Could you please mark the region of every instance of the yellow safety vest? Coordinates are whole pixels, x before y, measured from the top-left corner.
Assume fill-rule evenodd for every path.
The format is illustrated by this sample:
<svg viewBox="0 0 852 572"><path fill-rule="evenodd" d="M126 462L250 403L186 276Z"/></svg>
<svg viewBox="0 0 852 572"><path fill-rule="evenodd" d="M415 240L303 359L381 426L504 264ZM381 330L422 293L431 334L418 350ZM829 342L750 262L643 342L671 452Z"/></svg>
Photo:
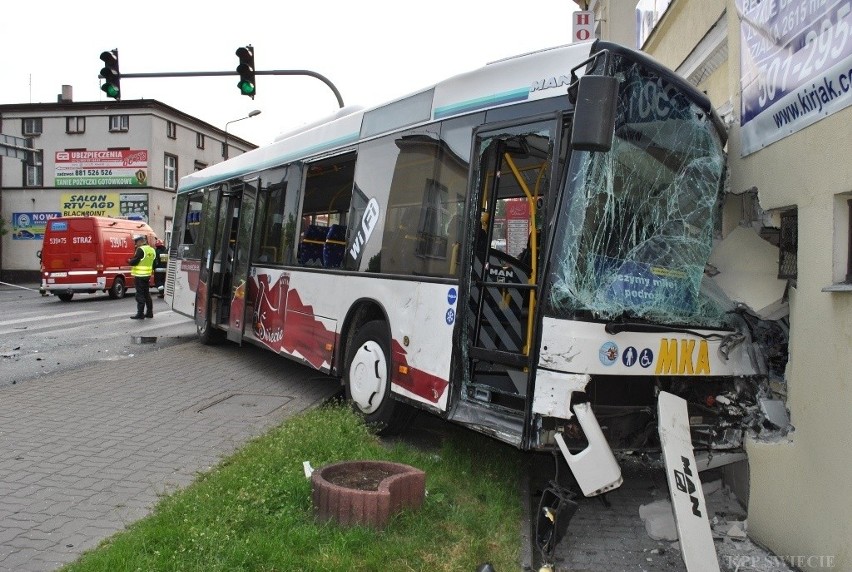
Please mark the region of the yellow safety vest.
<svg viewBox="0 0 852 572"><path fill-rule="evenodd" d="M153 263L156 256L155 250L150 246L146 244L141 246L143 253L143 257L131 270L131 275L135 277L150 277L153 271Z"/></svg>

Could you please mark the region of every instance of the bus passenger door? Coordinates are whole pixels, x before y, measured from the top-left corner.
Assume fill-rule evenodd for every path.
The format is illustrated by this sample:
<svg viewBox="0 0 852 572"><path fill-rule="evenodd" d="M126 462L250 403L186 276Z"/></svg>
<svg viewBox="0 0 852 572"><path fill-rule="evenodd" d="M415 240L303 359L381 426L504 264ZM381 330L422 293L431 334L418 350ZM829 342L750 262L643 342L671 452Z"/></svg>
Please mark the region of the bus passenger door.
<svg viewBox="0 0 852 572"><path fill-rule="evenodd" d="M466 234L474 238L468 250L468 271L461 276L467 304L463 334L468 353L463 361L465 370L460 398L472 405L506 412L509 417L520 418L525 415L530 373L533 367L535 326L534 321L537 300L543 236L540 230L545 219L553 171L553 135L557 131L555 122L540 122L477 135L475 150L478 166L471 195L469 224L479 227Z"/></svg>
<svg viewBox="0 0 852 572"><path fill-rule="evenodd" d="M225 185L210 190L205 202L202 219L210 222L202 238L203 255L196 294L196 323L200 331L206 331L209 327L218 328L223 324L227 324L230 312L231 288L234 266L233 248L235 243L242 191L242 188L232 188Z"/></svg>
<svg viewBox="0 0 852 572"><path fill-rule="evenodd" d="M230 302L229 325L227 336L228 340L241 344L245 327L246 299L249 288L248 284L250 267L252 240L256 216L258 181L246 183L242 189L242 194L238 202L237 210L233 213L231 235L233 239L229 271L231 275L229 297Z"/></svg>
<svg viewBox="0 0 852 572"><path fill-rule="evenodd" d="M213 315L216 311L213 293L220 289L221 269L221 255L217 246L217 236L220 236L220 204L225 188L218 186L207 190L204 195L201 212L199 221L203 221L203 230L200 234L198 241L200 246L201 258L195 298L195 319L199 332L207 331L211 324L218 322Z"/></svg>

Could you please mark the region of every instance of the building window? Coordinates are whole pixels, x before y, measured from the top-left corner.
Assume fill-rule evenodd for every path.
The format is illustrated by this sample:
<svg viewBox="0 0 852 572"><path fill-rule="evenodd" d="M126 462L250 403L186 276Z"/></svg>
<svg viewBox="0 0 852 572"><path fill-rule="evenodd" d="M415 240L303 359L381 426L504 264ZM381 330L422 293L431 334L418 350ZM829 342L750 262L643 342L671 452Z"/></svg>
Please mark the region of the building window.
<svg viewBox="0 0 852 572"><path fill-rule="evenodd" d="M199 161L196 160L194 163L194 171L199 171L207 167L208 166L206 163Z"/></svg>
<svg viewBox="0 0 852 572"><path fill-rule="evenodd" d="M177 183L177 157L169 154L165 154L164 159L164 186L169 189L176 189Z"/></svg>
<svg viewBox="0 0 852 572"><path fill-rule="evenodd" d="M848 238L847 255L847 259L845 281L846 284L852 284L852 200L847 200L847 220L846 229Z"/></svg>
<svg viewBox="0 0 852 572"><path fill-rule="evenodd" d="M205 147L205 138L204 134L200 133L196 133L196 144L198 149L204 149Z"/></svg>
<svg viewBox="0 0 852 572"><path fill-rule="evenodd" d="M81 133L85 133L85 128L86 118L81 116L75 117L66 117L66 133L70 134Z"/></svg>
<svg viewBox="0 0 852 572"><path fill-rule="evenodd" d="M176 139L176 133L177 127L176 123L175 123L171 121L167 121L167 137L172 139Z"/></svg>
<svg viewBox="0 0 852 572"><path fill-rule="evenodd" d="M129 131L129 115L113 115L109 117L109 129L111 132L124 131Z"/></svg>
<svg viewBox="0 0 852 572"><path fill-rule="evenodd" d="M797 278L797 249L798 245L797 216L797 210L793 209L781 213L781 223L779 243L779 266L778 279L793 279Z"/></svg>
<svg viewBox="0 0 852 572"><path fill-rule="evenodd" d="M22 120L22 134L26 136L40 135L42 132L42 118L26 118Z"/></svg>
<svg viewBox="0 0 852 572"><path fill-rule="evenodd" d="M229 146L227 142L223 142L222 145L222 157L227 160L229 155L228 150Z"/></svg>
<svg viewBox="0 0 852 572"><path fill-rule="evenodd" d="M24 171L23 179L25 187L39 187L43 186L43 154L42 150L37 150L30 155L31 158L25 162L23 167Z"/></svg>

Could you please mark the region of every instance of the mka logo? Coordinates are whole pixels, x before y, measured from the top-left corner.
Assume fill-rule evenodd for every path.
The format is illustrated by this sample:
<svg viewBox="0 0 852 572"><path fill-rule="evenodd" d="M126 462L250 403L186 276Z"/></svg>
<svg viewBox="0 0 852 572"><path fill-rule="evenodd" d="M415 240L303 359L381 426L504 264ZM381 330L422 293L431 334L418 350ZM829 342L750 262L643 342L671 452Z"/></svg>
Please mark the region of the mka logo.
<svg viewBox="0 0 852 572"><path fill-rule="evenodd" d="M655 373L660 374L692 374L696 375L703 374L710 375L709 347L706 340L700 340L698 344L697 357L695 353L696 340L672 339L662 338Z"/></svg>
<svg viewBox="0 0 852 572"><path fill-rule="evenodd" d="M675 470L674 472L675 482L677 489L688 495L692 505L692 513L701 518L702 514L699 508L699 499L694 495L696 488L694 482L691 478L693 473L690 467L690 462L688 458L682 456L681 458L683 465L683 472Z"/></svg>

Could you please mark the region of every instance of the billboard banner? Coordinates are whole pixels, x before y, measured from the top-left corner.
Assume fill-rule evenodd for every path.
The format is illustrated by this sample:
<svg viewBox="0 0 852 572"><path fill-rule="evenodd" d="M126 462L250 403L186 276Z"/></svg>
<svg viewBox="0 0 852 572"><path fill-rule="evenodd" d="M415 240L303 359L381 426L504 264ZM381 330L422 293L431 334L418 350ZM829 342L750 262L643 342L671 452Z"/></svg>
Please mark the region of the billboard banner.
<svg viewBox="0 0 852 572"><path fill-rule="evenodd" d="M59 217L62 214L58 212L14 212L12 215L12 240L28 240L43 239L46 225L48 220Z"/></svg>
<svg viewBox="0 0 852 572"><path fill-rule="evenodd" d="M852 0L824 0L816 2L801 0L737 0L741 40L741 109L742 157L796 132L852 104Z"/></svg>
<svg viewBox="0 0 852 572"><path fill-rule="evenodd" d="M55 156L55 176L54 183L56 187L140 187L147 186L148 150L78 150L76 151L56 151Z"/></svg>
<svg viewBox="0 0 852 572"><path fill-rule="evenodd" d="M85 192L83 193L62 193L61 198L61 216L99 216L137 220L148 222L148 193L125 193L113 192L99 193Z"/></svg>

